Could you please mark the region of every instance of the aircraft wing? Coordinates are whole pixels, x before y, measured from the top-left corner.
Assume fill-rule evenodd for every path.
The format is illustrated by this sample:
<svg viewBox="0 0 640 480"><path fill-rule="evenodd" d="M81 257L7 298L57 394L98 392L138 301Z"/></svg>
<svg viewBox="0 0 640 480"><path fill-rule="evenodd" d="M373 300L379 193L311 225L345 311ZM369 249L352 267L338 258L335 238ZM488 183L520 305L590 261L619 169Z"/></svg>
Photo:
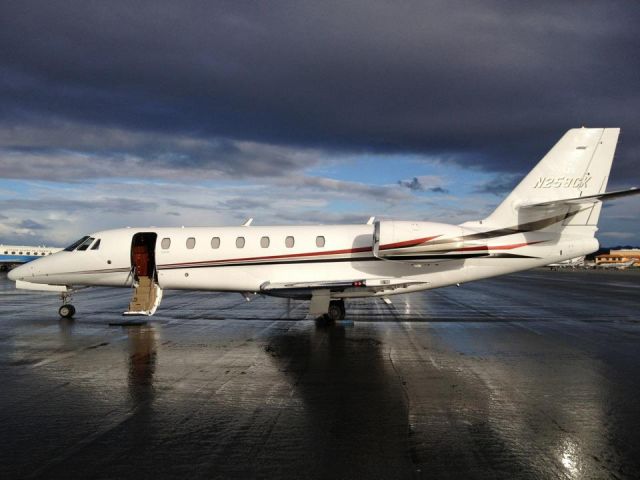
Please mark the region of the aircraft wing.
<svg viewBox="0 0 640 480"><path fill-rule="evenodd" d="M640 194L640 189L634 186L633 188L585 196L566 199L561 199L536 203L535 202L529 203L523 203L518 206L519 209L547 206L555 206L576 204L593 203L600 201L605 201L632 195Z"/></svg>
<svg viewBox="0 0 640 480"><path fill-rule="evenodd" d="M354 292L363 290L375 293L390 291L400 288L427 283L418 281L408 281L405 279L401 279L379 278L381 279L355 279L328 281L294 282L279 283L265 282L260 287L261 292L269 295L290 297L309 298L317 291L342 292Z"/></svg>

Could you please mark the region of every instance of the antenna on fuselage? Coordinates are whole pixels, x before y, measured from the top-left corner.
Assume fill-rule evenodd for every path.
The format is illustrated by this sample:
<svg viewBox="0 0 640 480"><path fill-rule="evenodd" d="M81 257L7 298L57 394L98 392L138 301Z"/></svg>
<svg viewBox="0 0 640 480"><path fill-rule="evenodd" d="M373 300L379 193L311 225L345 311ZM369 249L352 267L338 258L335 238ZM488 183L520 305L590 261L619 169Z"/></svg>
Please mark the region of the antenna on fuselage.
<svg viewBox="0 0 640 480"><path fill-rule="evenodd" d="M375 220L375 216L371 216L373 217L370 217L368 221L366 223L367 225L371 225L373 224Z"/></svg>
<svg viewBox="0 0 640 480"><path fill-rule="evenodd" d="M246 220L242 225L242 226L249 227L252 223L254 219L252 218L250 218Z"/></svg>

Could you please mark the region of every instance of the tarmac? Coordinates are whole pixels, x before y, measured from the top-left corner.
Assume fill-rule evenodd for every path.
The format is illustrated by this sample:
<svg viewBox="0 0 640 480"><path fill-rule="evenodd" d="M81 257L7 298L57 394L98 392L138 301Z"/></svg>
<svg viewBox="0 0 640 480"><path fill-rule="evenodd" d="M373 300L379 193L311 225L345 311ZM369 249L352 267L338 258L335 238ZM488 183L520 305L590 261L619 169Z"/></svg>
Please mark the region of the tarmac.
<svg viewBox="0 0 640 480"><path fill-rule="evenodd" d="M131 291L97 288L79 292L73 302L79 312L72 322L57 318L58 298L53 294L17 291L4 273L0 275L0 478L82 478L86 479L231 478L393 479L416 478L620 479L640 477L640 273L627 271L559 271L537 270L445 289L392 297L393 306L371 299L347 303L347 320L324 326L305 319L307 303L256 296L250 303L238 294L168 291L155 316L130 325L121 314L130 300Z"/></svg>

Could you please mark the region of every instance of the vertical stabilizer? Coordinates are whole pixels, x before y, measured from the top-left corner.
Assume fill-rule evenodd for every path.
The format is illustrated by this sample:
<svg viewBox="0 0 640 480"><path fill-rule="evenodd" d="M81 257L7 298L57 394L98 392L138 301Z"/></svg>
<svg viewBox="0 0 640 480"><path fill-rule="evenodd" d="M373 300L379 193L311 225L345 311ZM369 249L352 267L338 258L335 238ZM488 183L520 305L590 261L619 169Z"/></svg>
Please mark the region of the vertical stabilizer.
<svg viewBox="0 0 640 480"><path fill-rule="evenodd" d="M605 191L620 130L619 128L577 128L568 131L483 223L508 227L515 226L522 223L523 219L519 207L524 204L539 203L598 194ZM557 212L538 212L542 214L569 214L566 220L557 225L561 228L567 226L596 226L600 212L601 201L581 207L573 207L565 206L556 208ZM530 211L527 216L536 215ZM595 228L590 229L595 233Z"/></svg>

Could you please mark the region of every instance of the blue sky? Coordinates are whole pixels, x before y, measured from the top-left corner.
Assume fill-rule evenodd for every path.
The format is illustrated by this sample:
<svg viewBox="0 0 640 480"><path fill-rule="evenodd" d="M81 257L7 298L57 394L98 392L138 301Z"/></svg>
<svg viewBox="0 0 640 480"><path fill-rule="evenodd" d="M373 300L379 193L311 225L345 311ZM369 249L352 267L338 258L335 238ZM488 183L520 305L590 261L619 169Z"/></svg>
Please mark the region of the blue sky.
<svg viewBox="0 0 640 480"><path fill-rule="evenodd" d="M447 1L390 3L376 0L341 2L172 2L158 1L96 3L72 0L61 5L43 1L5 2L0 7L0 158L0 242L62 245L90 231L121 226L238 224L251 215L257 224L364 222L370 217L458 222L486 217L512 186L535 165L567 129L579 126L622 127L622 135L609 184L611 189L640 185L638 162L640 147L638 64L640 11L632 1L588 1L576 10L574 2L541 2L513 7L503 1ZM605 209L599 235L602 245L640 244L640 198L620 200Z"/></svg>

